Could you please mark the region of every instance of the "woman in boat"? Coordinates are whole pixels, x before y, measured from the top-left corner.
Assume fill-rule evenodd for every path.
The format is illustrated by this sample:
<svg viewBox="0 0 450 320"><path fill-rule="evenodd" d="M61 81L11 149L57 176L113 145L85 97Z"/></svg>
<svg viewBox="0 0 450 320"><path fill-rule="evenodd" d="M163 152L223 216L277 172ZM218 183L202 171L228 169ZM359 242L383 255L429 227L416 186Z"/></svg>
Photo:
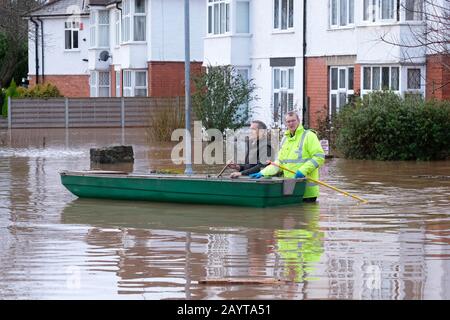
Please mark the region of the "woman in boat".
<svg viewBox="0 0 450 320"><path fill-rule="evenodd" d="M250 128L251 132L249 141L247 140L245 163L243 164L237 164L231 163L229 167L239 171L234 172L229 176L232 178L237 178L241 176L247 176L251 174L256 173L265 168L267 160L272 160L273 154L270 142L270 138L267 134L267 127L264 122L257 120L251 122Z"/></svg>

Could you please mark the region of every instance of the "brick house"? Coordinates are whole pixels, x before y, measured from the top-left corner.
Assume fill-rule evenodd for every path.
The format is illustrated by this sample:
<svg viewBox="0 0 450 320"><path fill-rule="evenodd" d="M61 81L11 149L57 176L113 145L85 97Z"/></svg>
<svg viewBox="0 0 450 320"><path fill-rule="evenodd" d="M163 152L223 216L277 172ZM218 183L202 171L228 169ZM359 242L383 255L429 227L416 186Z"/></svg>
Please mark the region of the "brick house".
<svg viewBox="0 0 450 320"><path fill-rule="evenodd" d="M374 90L389 89L401 95L420 95L426 98L450 99L450 59L448 54L438 54L424 47L394 45L388 41L414 41L414 34L427 31L429 21L421 14L424 0L191 0L191 56L193 73L209 65L233 65L242 76L253 80L257 87L258 100L250 102L254 111L253 118L280 125L284 114L291 110L297 110L309 127L315 128L321 117L334 114L354 95L364 95ZM66 96L165 96L184 95L184 83L183 0L54 0L29 15L30 34L38 30L38 36L30 37L29 74L32 82L36 82L36 73L41 81L56 83ZM446 0L435 0L445 11Z"/></svg>
<svg viewBox="0 0 450 320"><path fill-rule="evenodd" d="M298 110L309 127L315 128L319 118L336 113L355 94L364 95L372 91L387 88L401 95L420 95L426 98L450 99L449 55L433 54L424 47L395 44L411 44L416 33L423 33L428 24L422 13L424 0L215 0L205 1L208 9L204 64L232 64L246 76L254 80L258 88L259 100L253 103L256 117L273 124L289 110ZM231 14L221 16L222 9ZM445 8L443 2L436 8Z"/></svg>
<svg viewBox="0 0 450 320"><path fill-rule="evenodd" d="M29 77L31 85L37 82L54 83L65 96L72 97L166 96L184 95L184 19L183 0L53 0L27 15L31 35L29 41ZM195 0L190 2L191 24L191 68L193 73L200 71L202 63L205 10L202 0Z"/></svg>

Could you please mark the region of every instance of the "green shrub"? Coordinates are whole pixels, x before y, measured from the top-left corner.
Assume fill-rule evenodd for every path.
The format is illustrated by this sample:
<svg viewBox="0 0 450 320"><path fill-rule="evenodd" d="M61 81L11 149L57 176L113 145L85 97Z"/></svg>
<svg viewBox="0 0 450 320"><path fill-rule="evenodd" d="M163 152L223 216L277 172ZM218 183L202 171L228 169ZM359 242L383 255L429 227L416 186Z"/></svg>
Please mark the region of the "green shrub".
<svg viewBox="0 0 450 320"><path fill-rule="evenodd" d="M147 136L149 141L162 142L167 142L171 141L172 132L176 129L183 128L185 127L185 115L184 106L173 104L163 108L156 106L155 111L150 117L149 121L149 125L146 131Z"/></svg>
<svg viewBox="0 0 450 320"><path fill-rule="evenodd" d="M339 113L335 121L337 130L336 145L338 151L348 158L361 159L388 160L432 160L445 159L450 156L450 101L425 101L413 97L404 99L392 92L385 91L372 93L344 107Z"/></svg>
<svg viewBox="0 0 450 320"><path fill-rule="evenodd" d="M38 84L34 86L27 89L25 88L20 88L18 89L19 97L22 98L44 98L62 97L62 96L59 90L55 85L48 83L44 84Z"/></svg>
<svg viewBox="0 0 450 320"><path fill-rule="evenodd" d="M6 89L3 101L2 110L2 116L5 118L7 118L8 114L8 98L11 97L18 97L17 86L14 79L13 79L10 84L10 86Z"/></svg>
<svg viewBox="0 0 450 320"><path fill-rule="evenodd" d="M206 130L211 129L217 129L224 133L226 129L238 129L248 124L250 116L250 111L249 102L255 99L254 93L256 87L252 80L245 80L233 66L208 66L208 70L199 76L194 78L195 87L195 91L192 97L192 101L193 109L197 118L201 121Z"/></svg>

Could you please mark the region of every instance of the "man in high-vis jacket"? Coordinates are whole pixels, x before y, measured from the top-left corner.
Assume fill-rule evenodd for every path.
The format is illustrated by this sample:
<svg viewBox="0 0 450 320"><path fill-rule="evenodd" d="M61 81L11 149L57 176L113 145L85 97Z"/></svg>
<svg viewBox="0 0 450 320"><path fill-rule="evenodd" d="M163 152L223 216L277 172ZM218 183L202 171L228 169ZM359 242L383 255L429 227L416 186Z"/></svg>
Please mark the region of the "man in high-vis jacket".
<svg viewBox="0 0 450 320"><path fill-rule="evenodd" d="M288 130L284 134L275 163L297 173L296 174L283 170L283 176L286 178L311 178L317 180L319 179L319 168L325 163L325 154L315 133L309 130L305 130L301 124L298 115L294 112L289 112L285 119ZM319 194L319 186L308 180L303 198L304 202L315 202ZM257 173L250 175L250 177L255 178L268 177L276 175L281 169L273 165L271 165Z"/></svg>

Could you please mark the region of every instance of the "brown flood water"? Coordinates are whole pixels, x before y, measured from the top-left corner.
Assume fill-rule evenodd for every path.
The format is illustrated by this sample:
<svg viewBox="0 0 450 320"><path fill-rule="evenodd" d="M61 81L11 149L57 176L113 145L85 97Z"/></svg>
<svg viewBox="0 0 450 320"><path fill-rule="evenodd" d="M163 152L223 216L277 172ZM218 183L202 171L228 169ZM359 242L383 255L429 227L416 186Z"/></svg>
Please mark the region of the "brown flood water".
<svg viewBox="0 0 450 320"><path fill-rule="evenodd" d="M123 143L133 145L136 159L133 170L137 173L147 173L150 169L177 168L170 163L170 146L161 147L148 142L143 129L73 129L72 130L16 130L0 134L0 299L419 299L450 299L450 162L389 162L329 160L321 171L321 180L369 200L370 204L362 205L329 189L322 188L319 203L266 209L78 199L60 184L58 171L89 169L89 148ZM204 285L197 282L206 278L282 279L288 282L282 284L234 285ZM198 171L215 173L220 171L220 166L193 168Z"/></svg>

